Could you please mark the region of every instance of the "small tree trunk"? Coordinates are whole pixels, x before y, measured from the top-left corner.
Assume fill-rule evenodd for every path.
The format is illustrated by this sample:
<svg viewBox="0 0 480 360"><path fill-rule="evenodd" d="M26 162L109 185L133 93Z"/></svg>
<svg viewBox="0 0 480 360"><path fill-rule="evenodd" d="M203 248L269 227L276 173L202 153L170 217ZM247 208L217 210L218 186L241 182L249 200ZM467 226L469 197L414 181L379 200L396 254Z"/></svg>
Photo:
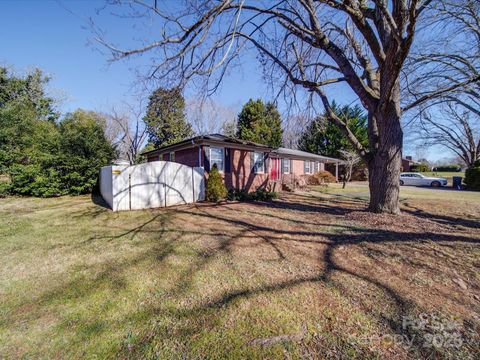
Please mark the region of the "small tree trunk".
<svg viewBox="0 0 480 360"><path fill-rule="evenodd" d="M403 133L400 122L400 110L398 105L391 105L385 111L383 116L376 116L378 125L378 148L371 159L368 163L369 177L370 199L369 211L380 213L387 213L396 214L400 213L399 200L399 192L400 188L399 179L401 168Z"/></svg>

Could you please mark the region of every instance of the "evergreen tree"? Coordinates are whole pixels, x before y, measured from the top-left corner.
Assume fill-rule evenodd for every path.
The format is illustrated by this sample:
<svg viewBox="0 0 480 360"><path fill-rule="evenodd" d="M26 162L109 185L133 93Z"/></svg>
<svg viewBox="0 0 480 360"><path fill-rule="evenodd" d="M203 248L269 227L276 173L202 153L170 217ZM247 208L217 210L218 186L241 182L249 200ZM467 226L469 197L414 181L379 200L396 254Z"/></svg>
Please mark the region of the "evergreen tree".
<svg viewBox="0 0 480 360"><path fill-rule="evenodd" d="M53 167L58 169L61 176L63 186L67 193L72 194L79 194L90 192L96 183L99 169L103 166L107 165L115 158L116 154L115 150L106 138L102 125L102 120L101 115L92 111L86 111L79 109L74 112L66 115L59 124L60 141L59 146L59 154Z"/></svg>
<svg viewBox="0 0 480 360"><path fill-rule="evenodd" d="M250 99L244 106L238 116L237 131L237 138L267 145L276 148L281 146L283 131L281 125L281 117L276 107L273 103L269 102L265 105L261 99L254 100Z"/></svg>
<svg viewBox="0 0 480 360"><path fill-rule="evenodd" d="M299 149L305 151L330 157L341 158L341 151L353 151L351 144L346 137L335 123L326 120L324 116L319 116L310 123L300 138L298 145ZM335 113L343 120L347 122L349 128L359 140L363 146L368 146L367 123L367 119L361 107L357 105L353 107L347 106L339 106L333 102L332 105Z"/></svg>
<svg viewBox="0 0 480 360"><path fill-rule="evenodd" d="M54 110L54 100L46 95L45 86L49 81L38 69L22 77L9 74L5 69L0 68L0 196L7 194L16 194L48 197L69 194L79 194L91 191L97 180L99 168L110 163L116 153L106 138L102 124L104 120L98 113L79 110L65 116L61 121L57 122L58 115Z"/></svg>
<svg viewBox="0 0 480 360"><path fill-rule="evenodd" d="M206 193L205 197L207 201L213 202L217 202L227 197L227 190L223 180L219 172L216 164L214 164L211 169L208 177L206 189Z"/></svg>
<svg viewBox="0 0 480 360"><path fill-rule="evenodd" d="M185 110L185 101L179 89L175 88L171 89L159 88L150 96L146 114L144 119L147 129L149 141L157 147L169 145L185 139L193 135L192 126L186 121Z"/></svg>

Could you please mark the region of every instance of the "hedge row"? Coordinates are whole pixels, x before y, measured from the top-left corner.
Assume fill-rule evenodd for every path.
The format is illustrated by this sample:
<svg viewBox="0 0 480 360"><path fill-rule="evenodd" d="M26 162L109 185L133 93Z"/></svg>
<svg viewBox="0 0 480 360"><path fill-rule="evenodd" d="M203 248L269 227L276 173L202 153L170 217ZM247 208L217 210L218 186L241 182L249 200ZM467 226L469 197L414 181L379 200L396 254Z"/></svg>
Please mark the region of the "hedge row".
<svg viewBox="0 0 480 360"><path fill-rule="evenodd" d="M461 167L458 165L444 165L442 166L438 166L433 169L434 171L441 172L459 172L461 171Z"/></svg>

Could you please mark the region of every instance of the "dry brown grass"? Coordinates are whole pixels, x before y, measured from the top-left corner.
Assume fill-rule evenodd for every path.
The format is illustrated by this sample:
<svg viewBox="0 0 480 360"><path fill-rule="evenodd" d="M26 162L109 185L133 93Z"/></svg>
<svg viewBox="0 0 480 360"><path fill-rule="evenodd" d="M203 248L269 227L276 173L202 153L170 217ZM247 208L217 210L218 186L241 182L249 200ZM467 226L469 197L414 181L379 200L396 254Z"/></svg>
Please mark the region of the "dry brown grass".
<svg viewBox="0 0 480 360"><path fill-rule="evenodd" d="M200 358L417 358L474 358L479 350L479 309L480 209L465 199L451 206L451 213L434 200L430 205L423 199L409 199L401 217L366 214L364 200L310 191L303 194L286 194L272 203L229 203L220 205L200 204L159 210L113 213L93 204L85 197L44 200L26 199L8 199L0 209L0 291L4 301L0 306L0 353L7 357L31 356L61 357ZM417 316L422 313L458 322L463 345L458 348L423 348L425 334L437 331L402 328L402 316ZM399 341L391 341L393 335L415 339L410 347ZM459 221L458 216L463 210L472 215Z"/></svg>

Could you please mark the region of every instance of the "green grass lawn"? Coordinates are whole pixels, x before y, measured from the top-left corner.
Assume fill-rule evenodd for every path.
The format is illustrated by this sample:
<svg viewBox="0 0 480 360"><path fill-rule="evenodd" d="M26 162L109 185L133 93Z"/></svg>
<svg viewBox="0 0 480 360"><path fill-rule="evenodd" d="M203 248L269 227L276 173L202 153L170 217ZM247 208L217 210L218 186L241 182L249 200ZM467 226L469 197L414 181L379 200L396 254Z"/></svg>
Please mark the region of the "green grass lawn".
<svg viewBox="0 0 480 360"><path fill-rule="evenodd" d="M480 214L478 194L453 193L443 200L402 188L404 214L398 217L369 215L363 211L365 186L351 184L343 191L336 185L302 194L286 194L273 203L228 203L219 205L201 204L162 209L114 213L96 204L87 196L48 199L16 198L0 199L0 358L147 358L170 359L227 358L415 358L419 357L473 359L478 354L480 230L477 226ZM426 333L402 328L403 315L417 317L422 313L457 321L463 342L460 348L424 348L421 341ZM406 335L418 337L410 347L391 338Z"/></svg>
<svg viewBox="0 0 480 360"><path fill-rule="evenodd" d="M449 187L434 189L428 187L400 186L400 197L403 202L413 199L424 199L439 200L443 207L448 205L450 201L454 201L452 205L455 206L457 200L471 202L476 202L480 203L480 191L461 191L455 190ZM319 187L315 188L320 192L327 193L338 196L340 195L350 197L355 197L364 200L368 200L369 196L368 182L352 182L347 184L345 189L342 189L342 183L337 183L331 184L327 187Z"/></svg>
<svg viewBox="0 0 480 360"><path fill-rule="evenodd" d="M444 177L448 177L459 176L464 177L465 173L463 172L441 172L435 171L437 172L425 172L421 173L427 176L433 176Z"/></svg>
<svg viewBox="0 0 480 360"><path fill-rule="evenodd" d="M454 176L458 176L463 178L465 177L465 173L463 172L424 172L420 173L422 174L429 177L438 177L447 179L450 186L452 183L452 179Z"/></svg>

